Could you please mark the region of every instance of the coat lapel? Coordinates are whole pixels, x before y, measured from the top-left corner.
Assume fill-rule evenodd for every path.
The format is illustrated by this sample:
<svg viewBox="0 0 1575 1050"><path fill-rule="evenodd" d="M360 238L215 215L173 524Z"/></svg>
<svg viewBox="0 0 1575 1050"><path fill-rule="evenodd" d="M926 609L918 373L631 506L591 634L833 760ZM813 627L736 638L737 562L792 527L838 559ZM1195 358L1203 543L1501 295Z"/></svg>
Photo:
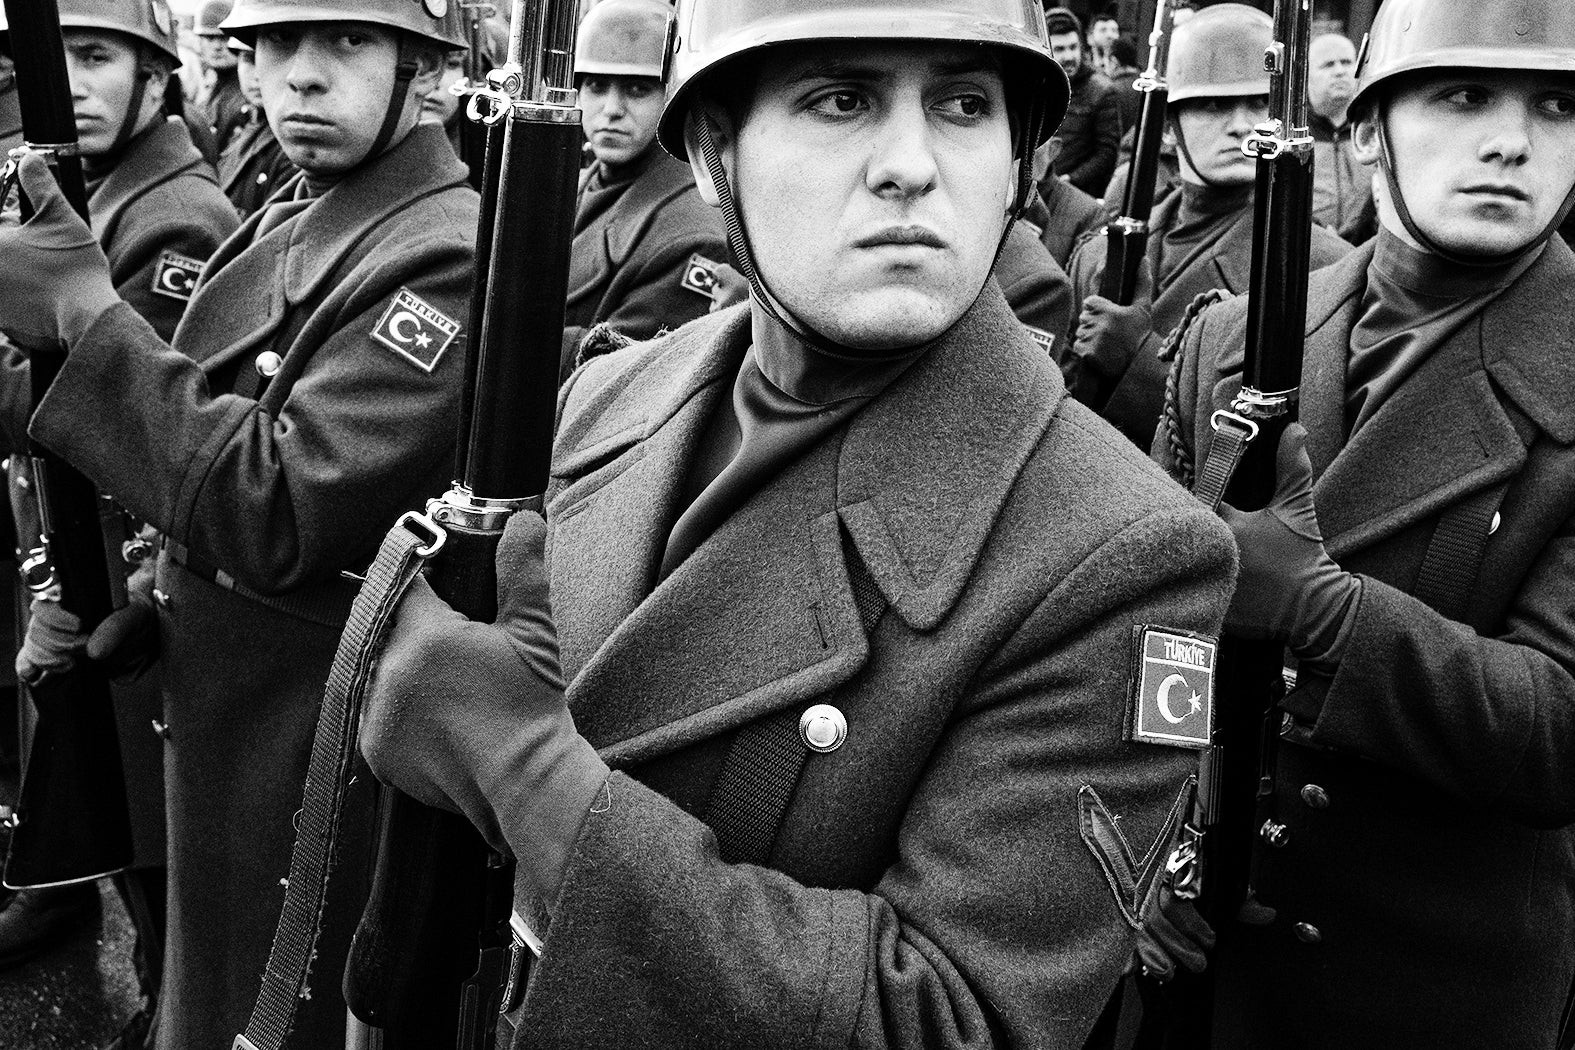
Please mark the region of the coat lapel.
<svg viewBox="0 0 1575 1050"><path fill-rule="evenodd" d="M854 600L850 559L857 556L899 616L912 628L927 631L939 623L961 595L1011 485L1046 428L1065 389L992 285L957 329L840 431L829 435L728 518L682 565L646 596L684 471L716 396L726 393L749 327L747 310L689 327L668 345L683 343L703 328L711 345L662 396L649 399L637 382L608 397L618 405L654 404L651 413L599 411L594 396L564 422L568 433L587 415L596 419L557 471L605 462L567 484L551 504L553 601L564 639L569 702L578 726L614 765L636 764L725 732L778 710L826 694L854 677L869 659L869 644ZM646 362L649 375L673 374L677 360Z"/></svg>
<svg viewBox="0 0 1575 1050"><path fill-rule="evenodd" d="M104 179L93 195L90 211L93 231L100 243L112 243L114 230L127 207L153 187L181 174L196 174L213 181L211 171L192 142L184 125L173 117L154 127L135 141L127 154Z"/></svg>

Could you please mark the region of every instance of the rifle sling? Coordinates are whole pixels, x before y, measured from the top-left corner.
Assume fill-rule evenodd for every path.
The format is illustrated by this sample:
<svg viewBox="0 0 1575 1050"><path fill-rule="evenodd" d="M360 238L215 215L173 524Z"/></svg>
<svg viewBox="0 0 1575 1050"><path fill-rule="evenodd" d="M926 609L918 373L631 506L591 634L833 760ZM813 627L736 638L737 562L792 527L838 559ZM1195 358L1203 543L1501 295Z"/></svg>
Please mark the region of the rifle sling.
<svg viewBox="0 0 1575 1050"><path fill-rule="evenodd" d="M414 534L401 523L389 531L356 599L334 660L314 736L282 910L259 994L245 1034L237 1036L232 1050L282 1050L292 1029L298 1001L310 996L309 979L330 879L337 860L340 825L349 770L355 758L363 696L394 610L431 552L423 547L430 539Z"/></svg>

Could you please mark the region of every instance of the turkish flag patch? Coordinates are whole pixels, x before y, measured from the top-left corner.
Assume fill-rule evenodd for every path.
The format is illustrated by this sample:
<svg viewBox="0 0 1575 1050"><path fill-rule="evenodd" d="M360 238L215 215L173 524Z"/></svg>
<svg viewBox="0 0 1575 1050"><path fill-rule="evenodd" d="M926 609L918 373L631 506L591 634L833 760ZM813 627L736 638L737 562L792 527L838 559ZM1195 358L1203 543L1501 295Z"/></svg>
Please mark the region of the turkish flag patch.
<svg viewBox="0 0 1575 1050"><path fill-rule="evenodd" d="M434 371L441 357L460 331L461 325L406 288L400 288L371 332L373 338L402 357L429 373Z"/></svg>
<svg viewBox="0 0 1575 1050"><path fill-rule="evenodd" d="M709 299L714 299L717 282L717 263L698 253L693 253L687 263L681 279L681 287Z"/></svg>
<svg viewBox="0 0 1575 1050"><path fill-rule="evenodd" d="M1132 680L1127 719L1127 738L1133 741L1194 749L1209 747L1213 725L1214 687L1218 646L1214 638L1164 627L1136 625L1134 631Z"/></svg>
<svg viewBox="0 0 1575 1050"><path fill-rule="evenodd" d="M156 265L151 290L157 294L188 302L194 294L195 286L204 266L202 261L171 251L164 251L160 255Z"/></svg>

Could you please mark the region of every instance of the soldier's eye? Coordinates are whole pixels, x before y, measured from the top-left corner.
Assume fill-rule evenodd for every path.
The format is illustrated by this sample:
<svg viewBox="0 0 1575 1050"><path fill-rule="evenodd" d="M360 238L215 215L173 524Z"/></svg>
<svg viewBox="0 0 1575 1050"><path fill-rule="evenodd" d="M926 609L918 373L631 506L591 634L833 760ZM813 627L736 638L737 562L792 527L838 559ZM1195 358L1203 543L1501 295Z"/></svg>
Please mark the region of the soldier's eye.
<svg viewBox="0 0 1575 1050"><path fill-rule="evenodd" d="M1548 96L1539 101L1538 107L1547 114L1562 118L1575 116L1575 95L1562 94Z"/></svg>
<svg viewBox="0 0 1575 1050"><path fill-rule="evenodd" d="M850 91L831 91L823 94L814 101L810 108L815 111L830 116L843 116L856 114L867 107L862 96Z"/></svg>

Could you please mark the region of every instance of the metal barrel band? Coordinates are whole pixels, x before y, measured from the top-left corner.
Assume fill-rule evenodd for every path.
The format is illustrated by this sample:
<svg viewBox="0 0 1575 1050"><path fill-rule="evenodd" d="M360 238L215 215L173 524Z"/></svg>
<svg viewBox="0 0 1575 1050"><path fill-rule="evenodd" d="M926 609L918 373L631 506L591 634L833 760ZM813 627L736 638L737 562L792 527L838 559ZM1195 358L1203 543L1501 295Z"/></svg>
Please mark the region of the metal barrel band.
<svg viewBox="0 0 1575 1050"><path fill-rule="evenodd" d="M313 741L304 790L298 834L292 852L284 902L259 995L245 1033L237 1036L231 1050L282 1050L293 1025L298 1002L306 995L329 883L335 865L347 777L356 752L362 700L379 649L400 600L428 557L442 546L446 533L424 516L415 513L405 515L386 536L353 607L333 663Z"/></svg>

